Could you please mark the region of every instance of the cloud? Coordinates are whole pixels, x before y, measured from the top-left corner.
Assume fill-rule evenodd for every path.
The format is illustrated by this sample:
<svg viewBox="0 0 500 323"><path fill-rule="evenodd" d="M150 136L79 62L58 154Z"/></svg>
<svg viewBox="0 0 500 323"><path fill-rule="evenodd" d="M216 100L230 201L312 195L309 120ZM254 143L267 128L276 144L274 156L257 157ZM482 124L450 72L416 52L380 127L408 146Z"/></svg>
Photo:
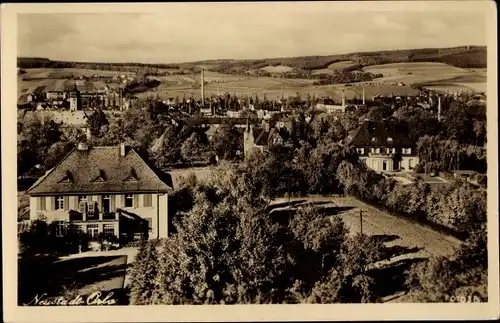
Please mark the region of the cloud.
<svg viewBox="0 0 500 323"><path fill-rule="evenodd" d="M447 26L442 21L434 19L424 19L426 20L422 20L421 25L422 23L422 30L428 34L434 35L442 33L443 31L447 29Z"/></svg>
<svg viewBox="0 0 500 323"><path fill-rule="evenodd" d="M389 20L386 15L378 14L374 16L372 20L376 27L378 27L381 29L391 30L398 31L404 31L408 28L407 27L401 24Z"/></svg>

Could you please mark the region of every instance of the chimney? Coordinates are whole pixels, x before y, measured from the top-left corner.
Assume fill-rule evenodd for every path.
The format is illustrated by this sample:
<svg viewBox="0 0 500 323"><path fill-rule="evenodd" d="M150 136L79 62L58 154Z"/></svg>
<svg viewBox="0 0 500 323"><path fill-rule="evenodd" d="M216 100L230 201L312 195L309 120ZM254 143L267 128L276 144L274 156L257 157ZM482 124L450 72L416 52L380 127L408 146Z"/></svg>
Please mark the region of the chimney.
<svg viewBox="0 0 500 323"><path fill-rule="evenodd" d="M438 110L437 114L438 112L437 118L438 116L438 121L441 121L441 98L442 97L438 96Z"/></svg>
<svg viewBox="0 0 500 323"><path fill-rule="evenodd" d="M362 99L362 104L365 105L365 89L363 86Z"/></svg>
<svg viewBox="0 0 500 323"><path fill-rule="evenodd" d="M345 94L343 89L342 94L342 106L344 109L345 105Z"/></svg>
<svg viewBox="0 0 500 323"><path fill-rule="evenodd" d="M123 143L121 143L120 146L120 156L123 157L125 156L126 152L126 145Z"/></svg>
<svg viewBox="0 0 500 323"><path fill-rule="evenodd" d="M203 107L204 105L204 98L205 94L204 89L204 71L205 70L201 69L201 102Z"/></svg>
<svg viewBox="0 0 500 323"><path fill-rule="evenodd" d="M86 151L88 150L88 146L87 144L82 142L83 143L79 143L77 149L80 151Z"/></svg>

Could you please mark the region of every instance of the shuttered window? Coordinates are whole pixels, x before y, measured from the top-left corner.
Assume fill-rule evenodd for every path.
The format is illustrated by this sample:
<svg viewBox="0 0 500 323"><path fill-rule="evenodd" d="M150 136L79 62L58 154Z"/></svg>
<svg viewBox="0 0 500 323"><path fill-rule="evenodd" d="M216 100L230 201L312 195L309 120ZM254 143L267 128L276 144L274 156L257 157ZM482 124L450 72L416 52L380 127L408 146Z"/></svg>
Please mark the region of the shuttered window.
<svg viewBox="0 0 500 323"><path fill-rule="evenodd" d="M116 212L116 196L114 195L110 195L110 212Z"/></svg>
<svg viewBox="0 0 500 323"><path fill-rule="evenodd" d="M136 194L134 195L133 196L133 207L135 208L139 207L139 196L140 195Z"/></svg>
<svg viewBox="0 0 500 323"><path fill-rule="evenodd" d="M63 209L65 210L69 210L69 196L64 196L63 199Z"/></svg>
<svg viewBox="0 0 500 323"><path fill-rule="evenodd" d="M44 197L36 197L37 205L37 211L46 211L46 198Z"/></svg>
<svg viewBox="0 0 500 323"><path fill-rule="evenodd" d="M152 207L152 194L143 194L143 206L146 207Z"/></svg>

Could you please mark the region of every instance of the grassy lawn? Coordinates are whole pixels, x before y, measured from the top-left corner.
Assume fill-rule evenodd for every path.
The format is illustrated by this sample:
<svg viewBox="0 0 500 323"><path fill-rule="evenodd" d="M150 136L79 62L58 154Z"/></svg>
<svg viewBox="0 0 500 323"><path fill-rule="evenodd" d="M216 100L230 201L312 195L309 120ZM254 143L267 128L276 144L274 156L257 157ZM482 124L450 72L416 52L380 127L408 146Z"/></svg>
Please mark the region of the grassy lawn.
<svg viewBox="0 0 500 323"><path fill-rule="evenodd" d="M61 296L70 300L79 295L85 298L95 292L99 291L104 295L113 292L118 305L123 305L127 303L127 298L123 289L127 264L127 256L93 256L73 258L61 260L57 257L47 256L42 256L19 262L18 273L19 271L18 284L18 301L19 305L31 302L36 295L47 294L47 298L51 298Z"/></svg>

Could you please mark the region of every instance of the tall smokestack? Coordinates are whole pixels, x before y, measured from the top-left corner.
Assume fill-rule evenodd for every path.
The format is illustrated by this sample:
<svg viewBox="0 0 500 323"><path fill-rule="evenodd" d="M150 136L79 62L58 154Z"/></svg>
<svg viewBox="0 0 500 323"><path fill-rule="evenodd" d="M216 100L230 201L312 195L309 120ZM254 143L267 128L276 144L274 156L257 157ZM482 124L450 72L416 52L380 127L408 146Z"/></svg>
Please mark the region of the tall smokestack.
<svg viewBox="0 0 500 323"><path fill-rule="evenodd" d="M441 121L441 98L442 97L438 96L438 121Z"/></svg>
<svg viewBox="0 0 500 323"><path fill-rule="evenodd" d="M201 69L201 102L203 107L204 105L204 99L205 95L204 88L204 71L205 70Z"/></svg>
<svg viewBox="0 0 500 323"><path fill-rule="evenodd" d="M365 105L365 89L363 86L362 99L362 104Z"/></svg>

